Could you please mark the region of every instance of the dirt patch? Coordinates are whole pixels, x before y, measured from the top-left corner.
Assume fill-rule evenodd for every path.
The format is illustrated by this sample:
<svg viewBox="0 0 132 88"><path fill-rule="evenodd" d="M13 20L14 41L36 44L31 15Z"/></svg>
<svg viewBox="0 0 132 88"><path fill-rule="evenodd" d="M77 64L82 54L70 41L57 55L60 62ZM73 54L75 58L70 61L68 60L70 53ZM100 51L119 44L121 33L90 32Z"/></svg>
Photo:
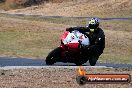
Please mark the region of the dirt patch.
<svg viewBox="0 0 132 88"><path fill-rule="evenodd" d="M12 88L45 88L78 88L82 87L83 88L89 87L96 88L111 88L115 87L124 88L130 88L132 84L132 83L128 84L87 84L83 86L79 86L76 81L76 78L78 74L77 71L77 69L63 68L56 68L52 67L54 68L46 68L36 69L32 68L28 69L20 69L4 70L0 70L0 73L5 73L0 75L0 87L5 88L9 87ZM86 68L87 73L92 74L125 74L131 74L132 76L132 69L122 69L102 68Z"/></svg>

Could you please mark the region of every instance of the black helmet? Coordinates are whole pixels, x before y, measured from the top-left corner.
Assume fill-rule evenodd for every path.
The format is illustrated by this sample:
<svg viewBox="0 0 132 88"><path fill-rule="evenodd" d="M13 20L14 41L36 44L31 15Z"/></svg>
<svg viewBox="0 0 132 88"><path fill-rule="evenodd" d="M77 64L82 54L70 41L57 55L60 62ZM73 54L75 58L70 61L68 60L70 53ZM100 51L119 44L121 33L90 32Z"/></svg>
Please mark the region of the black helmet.
<svg viewBox="0 0 132 88"><path fill-rule="evenodd" d="M89 22L89 28L91 32L95 32L93 31L98 28L99 24L98 18L91 18Z"/></svg>

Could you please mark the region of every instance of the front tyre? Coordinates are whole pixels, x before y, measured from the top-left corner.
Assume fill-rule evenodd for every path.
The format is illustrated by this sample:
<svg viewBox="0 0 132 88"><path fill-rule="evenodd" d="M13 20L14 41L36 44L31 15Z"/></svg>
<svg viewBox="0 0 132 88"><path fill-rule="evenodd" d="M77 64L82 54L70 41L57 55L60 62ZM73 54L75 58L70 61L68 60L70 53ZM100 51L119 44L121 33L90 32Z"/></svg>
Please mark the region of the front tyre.
<svg viewBox="0 0 132 88"><path fill-rule="evenodd" d="M46 64L49 65L54 65L52 64L56 63L57 59L60 58L61 50L61 49L62 48L58 47L56 48L52 51L50 52L46 58Z"/></svg>

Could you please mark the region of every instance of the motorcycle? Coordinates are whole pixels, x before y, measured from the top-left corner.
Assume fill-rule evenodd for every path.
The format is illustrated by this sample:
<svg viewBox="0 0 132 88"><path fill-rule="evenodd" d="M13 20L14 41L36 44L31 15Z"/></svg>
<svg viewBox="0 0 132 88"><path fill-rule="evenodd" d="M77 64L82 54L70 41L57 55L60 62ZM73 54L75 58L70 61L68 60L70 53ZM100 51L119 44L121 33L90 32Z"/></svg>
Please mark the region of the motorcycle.
<svg viewBox="0 0 132 88"><path fill-rule="evenodd" d="M46 58L46 64L48 65L52 65L57 62L60 62L69 63L67 62L71 63L75 63L77 65L81 65L87 62L88 60L86 58L82 58L81 54L82 52L80 48L82 45L88 45L90 44L89 39L86 35L83 34L76 30L75 30L71 32L67 31L64 32L61 37L61 42L60 46L51 51Z"/></svg>

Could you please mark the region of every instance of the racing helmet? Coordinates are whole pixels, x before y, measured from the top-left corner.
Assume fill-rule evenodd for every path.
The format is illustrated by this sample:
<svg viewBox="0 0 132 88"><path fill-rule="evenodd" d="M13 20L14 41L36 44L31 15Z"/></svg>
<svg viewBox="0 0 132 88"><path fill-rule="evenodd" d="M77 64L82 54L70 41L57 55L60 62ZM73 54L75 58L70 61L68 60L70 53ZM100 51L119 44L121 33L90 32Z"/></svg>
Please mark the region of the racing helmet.
<svg viewBox="0 0 132 88"><path fill-rule="evenodd" d="M88 26L91 32L93 32L98 28L99 24L98 18L91 18L89 22L89 26Z"/></svg>

